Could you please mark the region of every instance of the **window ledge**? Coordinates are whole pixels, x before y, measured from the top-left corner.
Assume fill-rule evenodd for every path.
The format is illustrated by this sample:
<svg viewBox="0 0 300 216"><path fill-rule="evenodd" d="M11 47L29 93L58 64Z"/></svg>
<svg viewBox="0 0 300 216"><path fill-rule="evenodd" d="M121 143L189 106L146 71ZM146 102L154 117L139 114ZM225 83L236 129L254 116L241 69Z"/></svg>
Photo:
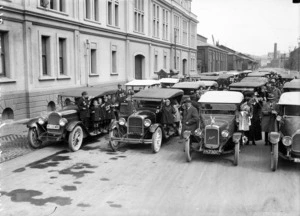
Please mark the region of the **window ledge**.
<svg viewBox="0 0 300 216"><path fill-rule="evenodd" d="M118 76L118 73L110 73L111 76Z"/></svg>
<svg viewBox="0 0 300 216"><path fill-rule="evenodd" d="M133 32L138 34L145 35L145 33L144 32L140 32L135 30Z"/></svg>
<svg viewBox="0 0 300 216"><path fill-rule="evenodd" d="M41 77L40 76L39 81L53 81L56 79L53 77Z"/></svg>
<svg viewBox="0 0 300 216"><path fill-rule="evenodd" d="M90 19L86 18L84 18L84 21L91 22L92 23L101 25L100 21Z"/></svg>
<svg viewBox="0 0 300 216"><path fill-rule="evenodd" d="M107 24L107 26L112 28L119 29L121 28L119 26L115 26L110 24Z"/></svg>
<svg viewBox="0 0 300 216"><path fill-rule="evenodd" d="M66 16L70 16L65 12L62 12L57 10L46 8L39 6L37 6L38 9L51 12L62 15Z"/></svg>
<svg viewBox="0 0 300 216"><path fill-rule="evenodd" d="M89 74L89 77L99 77L99 74Z"/></svg>
<svg viewBox="0 0 300 216"><path fill-rule="evenodd" d="M68 76L67 76L60 76L55 79L60 80L67 80L72 78Z"/></svg>
<svg viewBox="0 0 300 216"><path fill-rule="evenodd" d="M1 78L0 79L0 83L16 83L16 80L5 77Z"/></svg>

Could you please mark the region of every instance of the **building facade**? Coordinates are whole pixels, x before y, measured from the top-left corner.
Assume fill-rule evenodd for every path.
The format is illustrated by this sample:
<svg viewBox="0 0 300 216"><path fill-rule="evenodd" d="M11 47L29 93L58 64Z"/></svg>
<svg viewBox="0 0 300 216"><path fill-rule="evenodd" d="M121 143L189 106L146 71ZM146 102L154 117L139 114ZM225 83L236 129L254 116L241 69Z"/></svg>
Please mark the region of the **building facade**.
<svg viewBox="0 0 300 216"><path fill-rule="evenodd" d="M154 73L162 69L166 70L175 69L182 74L189 74L196 73L196 46L197 18L191 11L191 0L73 0L3 0L1 3L4 23L0 27L1 48L0 83L1 91L0 112L2 120L9 118L19 119L37 116L43 111L56 109L57 103L57 93L63 89L74 87L99 85L108 86L126 82L133 79L145 79L154 77Z"/></svg>

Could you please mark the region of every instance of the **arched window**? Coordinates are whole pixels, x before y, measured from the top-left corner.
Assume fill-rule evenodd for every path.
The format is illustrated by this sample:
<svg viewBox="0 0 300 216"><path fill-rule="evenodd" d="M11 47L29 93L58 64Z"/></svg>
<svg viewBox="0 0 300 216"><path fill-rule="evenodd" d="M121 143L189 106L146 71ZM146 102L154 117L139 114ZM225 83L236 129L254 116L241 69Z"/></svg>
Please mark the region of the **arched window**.
<svg viewBox="0 0 300 216"><path fill-rule="evenodd" d="M14 119L14 113L12 109L10 108L5 108L2 113L2 120L13 119Z"/></svg>
<svg viewBox="0 0 300 216"><path fill-rule="evenodd" d="M56 106L54 102L52 101L50 101L47 106L47 111L55 111L56 110Z"/></svg>

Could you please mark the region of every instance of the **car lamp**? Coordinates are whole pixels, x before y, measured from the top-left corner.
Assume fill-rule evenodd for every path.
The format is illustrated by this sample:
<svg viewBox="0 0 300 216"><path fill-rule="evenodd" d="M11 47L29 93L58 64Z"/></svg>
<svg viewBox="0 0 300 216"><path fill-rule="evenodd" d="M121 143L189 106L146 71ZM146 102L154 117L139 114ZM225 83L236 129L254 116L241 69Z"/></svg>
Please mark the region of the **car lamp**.
<svg viewBox="0 0 300 216"><path fill-rule="evenodd" d="M68 123L68 120L65 118L63 118L59 120L59 125L63 127L64 126Z"/></svg>
<svg viewBox="0 0 300 216"><path fill-rule="evenodd" d="M276 118L276 120L280 122L282 119L282 117L278 115Z"/></svg>
<svg viewBox="0 0 300 216"><path fill-rule="evenodd" d="M145 127L149 127L151 124L151 120L149 119L145 119L144 121L144 125Z"/></svg>
<svg viewBox="0 0 300 216"><path fill-rule="evenodd" d="M119 124L122 125L122 126L126 124L126 120L124 118L120 118L119 120Z"/></svg>
<svg viewBox="0 0 300 216"><path fill-rule="evenodd" d="M227 138L229 135L229 131L225 130L223 130L221 134L223 138Z"/></svg>
<svg viewBox="0 0 300 216"><path fill-rule="evenodd" d="M184 137L185 139L189 137L191 133L191 131L184 131L183 135L183 139Z"/></svg>
<svg viewBox="0 0 300 216"><path fill-rule="evenodd" d="M202 137L202 130L199 128L197 128L194 133L195 133L195 135L200 137L201 135Z"/></svg>
<svg viewBox="0 0 300 216"><path fill-rule="evenodd" d="M292 138L289 136L284 136L282 139L282 143L286 146L290 146L292 143Z"/></svg>
<svg viewBox="0 0 300 216"><path fill-rule="evenodd" d="M38 119L38 124L42 125L45 124L46 120L45 118L41 117Z"/></svg>

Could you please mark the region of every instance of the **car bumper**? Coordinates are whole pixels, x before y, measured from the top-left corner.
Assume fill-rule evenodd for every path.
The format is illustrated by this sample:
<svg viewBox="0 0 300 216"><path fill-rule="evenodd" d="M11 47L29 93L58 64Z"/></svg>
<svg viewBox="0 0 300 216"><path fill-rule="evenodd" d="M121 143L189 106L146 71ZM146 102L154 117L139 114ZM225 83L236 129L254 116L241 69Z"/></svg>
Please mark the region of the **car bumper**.
<svg viewBox="0 0 300 216"><path fill-rule="evenodd" d="M147 139L141 138L139 139L135 138L121 137L123 138L117 137L111 137L110 139L111 141L115 141L124 143L137 144L150 144L152 143L152 139Z"/></svg>
<svg viewBox="0 0 300 216"><path fill-rule="evenodd" d="M284 159L295 162L296 163L300 163L300 156L292 155L286 155L280 152L279 151L279 156Z"/></svg>

